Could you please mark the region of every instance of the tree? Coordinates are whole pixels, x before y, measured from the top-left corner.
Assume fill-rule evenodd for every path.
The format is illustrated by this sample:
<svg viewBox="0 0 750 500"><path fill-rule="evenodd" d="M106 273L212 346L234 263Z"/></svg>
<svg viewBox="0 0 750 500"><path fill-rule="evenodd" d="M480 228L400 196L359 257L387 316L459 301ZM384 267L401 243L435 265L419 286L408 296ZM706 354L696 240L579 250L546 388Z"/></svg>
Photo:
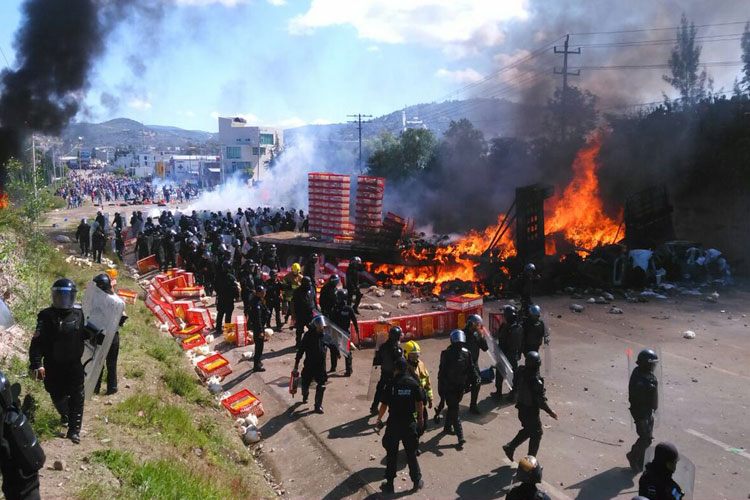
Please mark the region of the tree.
<svg viewBox="0 0 750 500"><path fill-rule="evenodd" d="M680 27L677 32L677 42L672 51L669 62L672 75L663 75L663 79L679 91L684 106L692 106L705 96L706 74L705 70L699 73L700 57L702 48L694 42L697 30L693 22L689 24L685 15L683 14Z"/></svg>
<svg viewBox="0 0 750 500"><path fill-rule="evenodd" d="M487 144L481 131L475 128L468 119L463 118L458 121L451 121L437 149L436 161L431 164L432 169L439 167L453 171L457 168L483 166L487 148Z"/></svg>
<svg viewBox="0 0 750 500"><path fill-rule="evenodd" d="M429 129L417 128L404 130L399 139L402 152L403 166L403 173L407 176L419 171L424 170L433 157L437 141L433 133Z"/></svg>
<svg viewBox="0 0 750 500"><path fill-rule="evenodd" d="M741 40L743 68L743 77L741 81L741 89L750 94L750 21L745 26Z"/></svg>
<svg viewBox="0 0 750 500"><path fill-rule="evenodd" d="M391 132L383 131L375 138L370 141L369 148L372 152L367 160L368 170L371 175L385 178L392 180L403 177L403 173L402 169L403 159L401 145L398 139Z"/></svg>

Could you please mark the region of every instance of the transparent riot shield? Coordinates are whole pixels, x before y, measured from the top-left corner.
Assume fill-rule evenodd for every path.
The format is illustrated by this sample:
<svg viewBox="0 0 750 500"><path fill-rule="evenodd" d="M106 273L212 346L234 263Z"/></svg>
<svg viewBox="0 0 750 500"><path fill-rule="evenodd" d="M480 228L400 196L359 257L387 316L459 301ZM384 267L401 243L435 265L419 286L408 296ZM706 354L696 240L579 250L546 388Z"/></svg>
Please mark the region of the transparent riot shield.
<svg viewBox="0 0 750 500"><path fill-rule="evenodd" d="M692 500L695 483L695 466L689 458L680 453L675 472L672 475L672 479L678 484L684 495L680 500ZM655 449L655 445L651 445L646 451L644 457L644 464L647 464L653 460Z"/></svg>
<svg viewBox="0 0 750 500"><path fill-rule="evenodd" d="M85 381L84 386L86 399L90 399L100 375L107 355L115 334L118 330L120 321L125 309L125 304L119 296L115 294L110 295L98 288L94 282L89 282L85 291L82 306L85 322L93 324L97 328L103 331L103 339L92 339L84 342L84 352L80 361L84 367Z"/></svg>
<svg viewBox="0 0 750 500"><path fill-rule="evenodd" d="M494 367L503 378L507 386L508 386L511 391L513 387L513 377L514 375L512 367L507 358L498 345L493 339L488 339L489 349L487 353L491 359Z"/></svg>
<svg viewBox="0 0 750 500"><path fill-rule="evenodd" d="M338 327L326 318L326 328L324 334L324 338L326 343L334 346L338 349L339 353L346 357L350 357L350 337L349 333Z"/></svg>
<svg viewBox="0 0 750 500"><path fill-rule="evenodd" d="M542 360L542 366L544 370L545 377L549 377L551 375L553 367L553 362L552 349L550 343L545 343L542 347L542 354L541 352Z"/></svg>
<svg viewBox="0 0 750 500"><path fill-rule="evenodd" d="M373 365L371 371L370 377L368 385L367 398L368 400L372 400L374 397L377 385L380 379L380 366Z"/></svg>
<svg viewBox="0 0 750 500"><path fill-rule="evenodd" d="M655 428L659 428L666 417L665 408L666 410L664 392L665 384L664 377L664 358L661 346L657 346L655 349L659 359L654 372L657 378L658 384L658 407L654 416L655 421L654 424Z"/></svg>

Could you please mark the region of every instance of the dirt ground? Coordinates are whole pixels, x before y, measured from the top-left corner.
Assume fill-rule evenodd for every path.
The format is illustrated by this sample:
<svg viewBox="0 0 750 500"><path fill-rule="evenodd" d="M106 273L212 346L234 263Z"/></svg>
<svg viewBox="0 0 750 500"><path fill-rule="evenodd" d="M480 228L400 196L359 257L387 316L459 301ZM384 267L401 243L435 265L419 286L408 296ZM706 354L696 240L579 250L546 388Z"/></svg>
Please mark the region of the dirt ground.
<svg viewBox="0 0 750 500"><path fill-rule="evenodd" d="M671 440L696 466L695 499L750 499L750 439L747 421L750 398L750 331L746 315L750 313L750 294L738 288L722 292L717 304L707 303L696 297L674 297L636 305L621 299L613 301L625 314L608 314L609 305L591 304L562 295L536 298L552 336L550 370L543 369L550 406L561 416L557 422L543 415L544 433L538 460L544 465L544 488L553 499L630 499L637 491L638 476L631 474L625 456L636 436L627 408L628 348L635 357L640 349L650 346L662 353L662 406L655 440ZM241 353L254 347L233 348L217 341L216 348L226 353L234 372L224 380L225 390L251 389L262 400L267 414L261 419L263 440L255 452L271 469L284 490L285 498L363 498L375 496L384 473L384 454L366 396L374 350L354 352L354 377L343 378L344 361L330 378L324 402L325 415L311 414L312 405L302 405L299 394L293 398L286 389L294 360L293 332L286 328L266 344L265 373L251 373L251 362L241 360ZM510 440L520 427L513 406L490 399L491 385L485 385L480 395L481 417L468 414L468 395L463 402L461 411L467 442L462 452L456 449L456 437L444 435L432 421L422 439L420 462L426 487L412 496L404 456L400 456L396 496L418 498L503 498L516 468L504 456L500 446ZM420 341L424 360L436 383L439 354L449 341L444 337ZM54 214L57 224L95 215L91 207ZM397 301L388 293L382 299L366 295L363 303L380 302L397 316ZM485 323L490 312L499 311L505 302L485 303ZM413 304L402 314L413 314L431 306ZM582 313L572 313L568 307L575 302L586 306ZM479 356L482 369L491 365L486 353ZM687 329L697 333L693 341L682 337ZM515 452L518 460L526 451L524 445ZM363 318L375 318L379 313L367 311ZM104 206L110 214L121 209ZM237 304L235 315L241 313L241 304Z"/></svg>

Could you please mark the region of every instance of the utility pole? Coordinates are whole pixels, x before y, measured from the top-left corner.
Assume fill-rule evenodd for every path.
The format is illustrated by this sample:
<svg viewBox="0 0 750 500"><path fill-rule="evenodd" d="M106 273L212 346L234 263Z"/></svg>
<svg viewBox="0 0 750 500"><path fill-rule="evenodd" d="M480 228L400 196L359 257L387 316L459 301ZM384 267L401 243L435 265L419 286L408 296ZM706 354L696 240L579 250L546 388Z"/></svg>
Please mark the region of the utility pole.
<svg viewBox="0 0 750 500"><path fill-rule="evenodd" d="M354 114L356 115L346 115L352 118L356 118L356 120L351 120L347 123L356 123L358 128L359 142L359 165L360 173L363 173L362 154L362 123L369 123L369 120L362 121L362 118L371 118L373 115Z"/></svg>
<svg viewBox="0 0 750 500"><path fill-rule="evenodd" d="M35 200L38 200L37 180L36 163L35 139L35 136L36 135L32 134L32 169L31 167L33 183Z"/></svg>
<svg viewBox="0 0 750 500"><path fill-rule="evenodd" d="M561 140L564 140L566 136L567 104L567 93L568 89L567 78L569 76L580 76L580 70L568 71L568 54L581 54L581 50L580 47L575 50L569 50L569 39L570 35L568 34L565 39L564 45L561 51L558 46L554 46L554 54L563 54L563 69L554 68L553 72L558 75L562 75L563 79L563 83L561 99Z"/></svg>

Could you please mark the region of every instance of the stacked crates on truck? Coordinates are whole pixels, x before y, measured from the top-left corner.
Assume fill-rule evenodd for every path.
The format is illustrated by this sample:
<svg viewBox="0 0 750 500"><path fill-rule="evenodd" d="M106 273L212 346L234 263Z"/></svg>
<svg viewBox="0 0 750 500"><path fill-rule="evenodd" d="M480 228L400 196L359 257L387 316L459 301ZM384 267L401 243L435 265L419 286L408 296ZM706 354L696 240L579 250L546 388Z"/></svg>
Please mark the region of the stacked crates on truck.
<svg viewBox="0 0 750 500"><path fill-rule="evenodd" d="M350 220L349 204L350 200L350 177L346 175L323 173L309 173L308 177L309 187L309 232L313 234L329 240L353 235L354 228Z"/></svg>
<svg viewBox="0 0 750 500"><path fill-rule="evenodd" d="M359 242L368 243L378 243L378 238L382 228L382 214L385 179L376 177L366 176L358 176L355 213L355 237Z"/></svg>

